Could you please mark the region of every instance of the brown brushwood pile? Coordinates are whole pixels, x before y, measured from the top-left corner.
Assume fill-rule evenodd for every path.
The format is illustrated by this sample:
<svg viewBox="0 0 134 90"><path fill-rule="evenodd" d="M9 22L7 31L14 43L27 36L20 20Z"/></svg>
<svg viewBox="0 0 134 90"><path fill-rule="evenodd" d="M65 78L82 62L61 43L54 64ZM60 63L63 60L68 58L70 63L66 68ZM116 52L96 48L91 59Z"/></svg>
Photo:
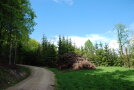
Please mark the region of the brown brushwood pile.
<svg viewBox="0 0 134 90"><path fill-rule="evenodd" d="M85 69L96 69L95 65L88 60L81 56L75 53L71 52L67 53L66 53L60 56L58 61L58 65L59 69L70 69L74 70Z"/></svg>

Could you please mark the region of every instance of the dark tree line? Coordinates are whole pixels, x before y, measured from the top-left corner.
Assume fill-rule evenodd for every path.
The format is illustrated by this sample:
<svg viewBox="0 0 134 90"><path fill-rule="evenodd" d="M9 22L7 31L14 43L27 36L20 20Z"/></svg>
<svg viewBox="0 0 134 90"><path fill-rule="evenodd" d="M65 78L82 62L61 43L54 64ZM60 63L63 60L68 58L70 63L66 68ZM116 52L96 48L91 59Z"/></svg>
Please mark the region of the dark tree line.
<svg viewBox="0 0 134 90"><path fill-rule="evenodd" d="M58 47L58 54L59 56L65 54L63 53L74 52L75 51L75 47L72 42L71 39L66 38L63 36L64 37L59 36Z"/></svg>
<svg viewBox="0 0 134 90"><path fill-rule="evenodd" d="M71 39L70 39L63 37L59 36L59 39L57 43L59 44L55 45L49 41L48 41L47 37L43 35L42 42L40 43L35 40L31 39L30 40L28 45L24 45L23 47L24 48L20 50L23 50L19 52L23 52L22 54L24 55L21 55L23 59L21 61L19 58L20 63L34 65L43 66L56 67L58 59L59 59L59 57L65 53L71 52L75 52L75 47L72 43Z"/></svg>
<svg viewBox="0 0 134 90"><path fill-rule="evenodd" d="M34 30L33 27L35 24L34 20L35 16L34 12L33 11L30 6L31 6L29 0L0 0L0 58L1 62L5 62L6 63L8 62L9 65L17 63L16 62L18 53L18 48L22 46L22 44L26 43L26 42L29 38L29 34Z"/></svg>
<svg viewBox="0 0 134 90"><path fill-rule="evenodd" d="M55 67L60 56L64 54L64 53L73 52L74 52L83 56L92 62L97 66L121 66L132 67L134 66L133 61L133 51L129 52L125 48L123 51L123 55L120 55L120 50L115 50L110 48L108 44L98 43L94 44L89 40L86 41L84 46L80 48L78 48L72 43L71 39L59 36L59 41L58 39L57 45L52 44L54 43L49 42L45 36L43 36L42 43L38 45L37 51L36 51L38 55L34 55L37 56L37 59L35 60L38 64L39 65ZM30 64L34 64L32 58L32 63Z"/></svg>

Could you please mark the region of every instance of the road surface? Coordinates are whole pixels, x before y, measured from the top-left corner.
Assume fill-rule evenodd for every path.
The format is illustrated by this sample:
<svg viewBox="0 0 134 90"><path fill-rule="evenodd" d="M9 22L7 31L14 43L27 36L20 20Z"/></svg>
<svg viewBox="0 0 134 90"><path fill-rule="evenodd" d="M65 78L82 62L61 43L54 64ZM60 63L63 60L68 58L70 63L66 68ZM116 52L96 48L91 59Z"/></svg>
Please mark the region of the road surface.
<svg viewBox="0 0 134 90"><path fill-rule="evenodd" d="M54 90L54 85L55 79L54 81L54 76L53 72L50 71L46 69L38 67L32 66L27 66L25 67L29 67L32 71L31 75L26 79L12 87L7 89L8 90Z"/></svg>

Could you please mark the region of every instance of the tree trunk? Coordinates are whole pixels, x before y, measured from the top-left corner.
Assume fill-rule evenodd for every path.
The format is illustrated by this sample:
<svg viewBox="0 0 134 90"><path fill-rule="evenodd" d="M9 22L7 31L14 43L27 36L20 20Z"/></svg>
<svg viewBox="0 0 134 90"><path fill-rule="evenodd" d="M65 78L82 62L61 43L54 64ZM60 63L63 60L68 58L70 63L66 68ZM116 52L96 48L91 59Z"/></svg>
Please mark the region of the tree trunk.
<svg viewBox="0 0 134 90"><path fill-rule="evenodd" d="M126 48L125 47L126 57L127 66L130 68L130 59L128 53L128 49Z"/></svg>
<svg viewBox="0 0 134 90"><path fill-rule="evenodd" d="M9 55L9 65L13 64L11 63L12 53L12 42L10 42L10 46Z"/></svg>
<svg viewBox="0 0 134 90"><path fill-rule="evenodd" d="M16 64L17 54L17 42L15 42L15 51L14 62L14 66Z"/></svg>
<svg viewBox="0 0 134 90"><path fill-rule="evenodd" d="M12 29L10 29L9 36L9 65L12 65Z"/></svg>

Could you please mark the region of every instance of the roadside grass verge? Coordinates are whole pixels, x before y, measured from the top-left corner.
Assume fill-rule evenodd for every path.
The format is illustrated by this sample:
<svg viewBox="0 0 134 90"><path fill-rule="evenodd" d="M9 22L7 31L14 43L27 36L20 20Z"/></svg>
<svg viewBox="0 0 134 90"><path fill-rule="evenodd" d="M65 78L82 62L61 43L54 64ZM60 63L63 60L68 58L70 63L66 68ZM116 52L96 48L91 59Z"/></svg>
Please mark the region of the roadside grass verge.
<svg viewBox="0 0 134 90"><path fill-rule="evenodd" d="M56 86L56 90L134 90L134 69L122 67L99 67L95 70L86 70L70 71L60 71L54 68L50 68L50 70L54 72L55 74L57 84Z"/></svg>
<svg viewBox="0 0 134 90"><path fill-rule="evenodd" d="M4 67L0 66L0 90L2 90L9 87L14 86L14 85L28 77L31 73L31 70L29 68L22 66L15 66L15 68Z"/></svg>

